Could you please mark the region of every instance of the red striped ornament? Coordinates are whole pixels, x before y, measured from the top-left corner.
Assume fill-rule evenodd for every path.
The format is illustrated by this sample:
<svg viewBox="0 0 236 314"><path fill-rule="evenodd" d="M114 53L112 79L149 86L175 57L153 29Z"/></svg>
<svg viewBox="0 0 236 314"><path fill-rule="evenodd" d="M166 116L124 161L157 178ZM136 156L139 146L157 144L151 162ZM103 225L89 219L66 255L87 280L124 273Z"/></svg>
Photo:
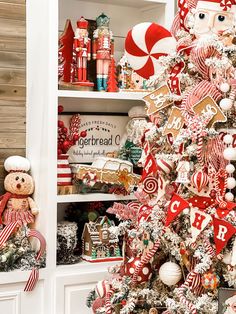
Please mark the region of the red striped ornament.
<svg viewBox="0 0 236 314"><path fill-rule="evenodd" d="M58 186L62 186L71 185L72 183L72 174L71 169L69 165L68 159L69 155L65 154L62 154L58 156L57 165L57 184Z"/></svg>
<svg viewBox="0 0 236 314"><path fill-rule="evenodd" d="M174 162L169 160L158 159L157 161L156 159L156 163L158 170L159 170L166 174L168 174L173 170L174 166Z"/></svg>
<svg viewBox="0 0 236 314"><path fill-rule="evenodd" d="M207 174L202 170L199 170L193 174L191 178L191 183L198 189L198 193L199 192L208 185L209 181L209 178Z"/></svg>

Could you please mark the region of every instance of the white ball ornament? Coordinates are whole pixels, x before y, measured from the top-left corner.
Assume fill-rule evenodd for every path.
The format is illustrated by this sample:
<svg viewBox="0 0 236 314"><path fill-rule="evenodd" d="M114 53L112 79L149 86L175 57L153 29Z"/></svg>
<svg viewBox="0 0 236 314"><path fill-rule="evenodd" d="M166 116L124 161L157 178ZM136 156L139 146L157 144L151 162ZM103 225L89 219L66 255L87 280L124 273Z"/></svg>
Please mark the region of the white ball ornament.
<svg viewBox="0 0 236 314"><path fill-rule="evenodd" d="M234 200L234 196L231 192L227 192L225 195L225 200L229 202L232 202Z"/></svg>
<svg viewBox="0 0 236 314"><path fill-rule="evenodd" d="M230 134L226 134L223 139L224 143L227 144L232 144L233 140L233 136Z"/></svg>
<svg viewBox="0 0 236 314"><path fill-rule="evenodd" d="M175 263L171 262L166 262L160 267L159 272L159 276L161 281L168 286L171 286L176 284L181 280L182 276L182 272L180 266Z"/></svg>
<svg viewBox="0 0 236 314"><path fill-rule="evenodd" d="M226 98L222 99L220 102L220 106L223 111L227 111L231 109L233 105L232 101L230 100L232 99Z"/></svg>
<svg viewBox="0 0 236 314"><path fill-rule="evenodd" d="M230 89L230 85L227 83L222 83L220 86L220 90L225 93L229 92Z"/></svg>
<svg viewBox="0 0 236 314"><path fill-rule="evenodd" d="M233 174L235 170L235 168L233 164L228 164L226 167L226 172L229 174Z"/></svg>
<svg viewBox="0 0 236 314"><path fill-rule="evenodd" d="M236 158L236 149L232 147L227 147L224 151L223 153L223 157L227 160L235 160Z"/></svg>
<svg viewBox="0 0 236 314"><path fill-rule="evenodd" d="M227 180L227 188L231 190L232 189L234 189L236 185L236 181L235 178L231 177L230 176Z"/></svg>

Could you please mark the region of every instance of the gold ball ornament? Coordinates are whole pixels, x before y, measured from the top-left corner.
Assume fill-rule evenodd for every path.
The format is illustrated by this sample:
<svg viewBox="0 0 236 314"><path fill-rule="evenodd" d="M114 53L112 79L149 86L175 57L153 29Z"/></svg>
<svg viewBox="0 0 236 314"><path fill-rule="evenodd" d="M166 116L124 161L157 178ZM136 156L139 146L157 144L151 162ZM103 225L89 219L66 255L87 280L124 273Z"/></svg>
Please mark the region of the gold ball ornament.
<svg viewBox="0 0 236 314"><path fill-rule="evenodd" d="M160 267L159 272L159 277L162 282L168 286L171 286L176 284L180 281L182 277L182 273L181 268L178 264L171 262L166 262Z"/></svg>

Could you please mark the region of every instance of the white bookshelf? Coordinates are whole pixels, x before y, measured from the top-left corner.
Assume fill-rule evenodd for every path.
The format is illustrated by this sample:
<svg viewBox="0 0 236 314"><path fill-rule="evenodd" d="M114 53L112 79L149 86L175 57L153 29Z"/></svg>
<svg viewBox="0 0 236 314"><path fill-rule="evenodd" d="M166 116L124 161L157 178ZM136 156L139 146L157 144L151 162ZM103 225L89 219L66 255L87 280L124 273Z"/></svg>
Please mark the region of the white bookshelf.
<svg viewBox="0 0 236 314"><path fill-rule="evenodd" d="M127 112L132 106L142 103L143 93L130 93L126 92L114 93L83 92L58 90L57 71L58 43L58 33L63 30L66 18L71 19L73 27L82 14L85 18L94 19L104 11L111 19L110 26L114 34L115 42L115 56L118 60L123 52L125 36L130 28L141 22L155 22L170 28L174 16L175 0L64 0L26 0L27 14L27 136L26 140L27 148L27 156L30 160L36 187L34 197L41 211L37 220L36 228L45 235L47 242L47 253L46 268L40 271L40 279L37 287L30 295L23 292L25 283L28 278L29 272L0 273L0 305L3 313L14 314L31 314L33 308L34 314L92 314L85 304L86 297L90 289L100 280L107 276L106 268L111 264L89 264L84 262L74 265L56 266L56 240L58 209L71 202L76 202L102 200L114 201L123 199L132 200L133 194L129 197L113 196L103 194L59 196L57 194L57 107L59 102L65 107L66 111L78 112L82 111L121 112Z"/></svg>

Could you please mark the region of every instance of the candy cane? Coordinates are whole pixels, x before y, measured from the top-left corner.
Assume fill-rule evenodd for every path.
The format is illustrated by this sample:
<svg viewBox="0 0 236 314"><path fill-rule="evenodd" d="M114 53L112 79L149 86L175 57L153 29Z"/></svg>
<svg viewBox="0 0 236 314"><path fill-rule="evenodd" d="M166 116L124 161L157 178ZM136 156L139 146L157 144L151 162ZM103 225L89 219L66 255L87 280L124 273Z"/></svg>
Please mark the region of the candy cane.
<svg viewBox="0 0 236 314"><path fill-rule="evenodd" d="M203 168L204 166L203 151L203 137L201 136L199 136L198 139L197 157L199 163Z"/></svg>
<svg viewBox="0 0 236 314"><path fill-rule="evenodd" d="M27 237L33 237L38 239L40 243L40 248L38 252L36 257L36 261L38 261L44 253L46 248L46 241L42 234L38 231L33 229L28 232ZM25 292L28 292L33 291L33 290L35 287L39 278L39 272L38 268L34 267L32 270L28 280L24 289Z"/></svg>
<svg viewBox="0 0 236 314"><path fill-rule="evenodd" d="M135 285L137 284L137 278L140 271L144 266L144 264L148 263L153 256L154 256L156 252L159 247L160 243L160 239L158 239L155 243L152 249L143 257L142 258L140 262L136 267L132 278L132 284ZM163 234L163 230L162 232L161 236Z"/></svg>
<svg viewBox="0 0 236 314"><path fill-rule="evenodd" d="M224 199L225 193L226 193L227 185L227 178L228 174L223 170L221 170L217 173L216 178L216 189L217 193L216 196L216 200L220 207L221 208L225 208L227 207L227 203ZM219 178L221 174L224 178L224 185L222 189L221 190ZM222 174L223 172L223 176Z"/></svg>
<svg viewBox="0 0 236 314"><path fill-rule="evenodd" d="M111 298L114 293L115 290L112 287L107 293L105 299L106 300L105 303L106 314L112 314L112 311Z"/></svg>

